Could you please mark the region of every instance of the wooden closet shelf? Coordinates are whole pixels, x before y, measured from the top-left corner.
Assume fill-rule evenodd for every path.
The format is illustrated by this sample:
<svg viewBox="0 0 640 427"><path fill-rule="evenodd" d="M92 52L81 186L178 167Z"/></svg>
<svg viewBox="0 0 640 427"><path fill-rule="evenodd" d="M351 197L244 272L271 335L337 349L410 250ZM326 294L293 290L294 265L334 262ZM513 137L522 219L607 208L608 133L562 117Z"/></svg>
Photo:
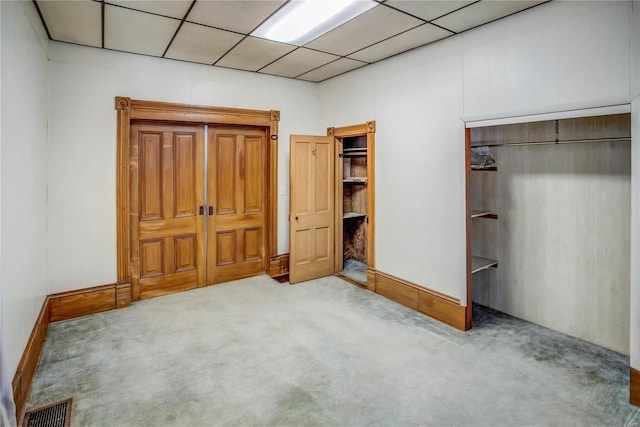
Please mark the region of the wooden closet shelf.
<svg viewBox="0 0 640 427"><path fill-rule="evenodd" d="M349 212L345 212L343 215L343 219L361 218L365 218L366 216L366 214L361 213Z"/></svg>
<svg viewBox="0 0 640 427"><path fill-rule="evenodd" d="M351 157L362 156L366 156L367 152L367 148L366 147L362 148L358 147L359 148L344 148L343 151L343 157Z"/></svg>
<svg viewBox="0 0 640 427"><path fill-rule="evenodd" d="M343 183L350 184L366 184L367 182L367 177L346 177L343 179Z"/></svg>
<svg viewBox="0 0 640 427"><path fill-rule="evenodd" d="M471 213L471 218L481 218L481 217L493 219L498 219L498 215L495 213L491 211L481 210L475 211L477 210L472 210Z"/></svg>
<svg viewBox="0 0 640 427"><path fill-rule="evenodd" d="M491 267L498 267L498 261L490 259L474 256L472 256L472 274L482 270L487 269Z"/></svg>

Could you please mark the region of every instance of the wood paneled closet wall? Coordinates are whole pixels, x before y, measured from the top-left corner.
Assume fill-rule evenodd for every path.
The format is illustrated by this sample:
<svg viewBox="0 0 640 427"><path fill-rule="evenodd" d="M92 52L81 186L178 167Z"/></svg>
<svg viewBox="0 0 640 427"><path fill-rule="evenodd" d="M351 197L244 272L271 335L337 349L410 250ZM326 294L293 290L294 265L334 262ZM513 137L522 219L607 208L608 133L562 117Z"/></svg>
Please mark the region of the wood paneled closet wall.
<svg viewBox="0 0 640 427"><path fill-rule="evenodd" d="M624 353L629 354L630 224L630 114L611 115L473 128L467 130L467 152L485 150L496 162L483 168L472 169L468 159L467 201L468 233L468 321L470 321L472 301Z"/></svg>

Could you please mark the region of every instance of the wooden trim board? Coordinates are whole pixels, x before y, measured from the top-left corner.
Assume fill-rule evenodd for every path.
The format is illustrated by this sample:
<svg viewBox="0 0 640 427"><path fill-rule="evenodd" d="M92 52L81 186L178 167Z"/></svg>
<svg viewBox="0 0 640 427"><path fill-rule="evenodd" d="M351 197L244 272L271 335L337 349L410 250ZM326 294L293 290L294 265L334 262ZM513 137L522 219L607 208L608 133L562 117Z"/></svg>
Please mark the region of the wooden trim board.
<svg viewBox="0 0 640 427"><path fill-rule="evenodd" d="M239 125L264 127L267 137L267 195L266 240L268 257L277 256L277 193L278 127L281 113L276 110L255 110L219 107L201 106L131 99L127 97L115 97L115 107L117 114L117 174L116 178L117 192L117 283L133 283L129 295L119 294L118 303L126 304L141 298L140 290L137 282L139 263L139 254L132 245L136 222L136 210L132 203L132 195L135 196L135 166L130 165L130 152L131 140L130 128L132 120L158 121L186 124ZM271 267L268 259L265 259L265 272L270 273Z"/></svg>
<svg viewBox="0 0 640 427"><path fill-rule="evenodd" d="M16 417L19 422L22 417L22 413L24 409L24 405L28 396L34 374L38 365L47 333L50 320L50 302L49 297L46 297L26 345L12 382L12 388L16 409Z"/></svg>
<svg viewBox="0 0 640 427"><path fill-rule="evenodd" d="M640 406L640 370L634 369L632 366L630 369L630 399L629 401L631 405Z"/></svg>
<svg viewBox="0 0 640 427"><path fill-rule="evenodd" d="M269 275L272 277L280 276L289 273L289 253L283 254L271 257Z"/></svg>
<svg viewBox="0 0 640 427"><path fill-rule="evenodd" d="M16 406L16 417L20 421L32 380L39 362L42 350L50 323L82 316L89 315L130 305L131 286L129 282L103 285L49 295L45 299L20 361L12 383L13 393Z"/></svg>
<svg viewBox="0 0 640 427"><path fill-rule="evenodd" d="M379 271L375 271L375 292L408 307L441 321L446 324L460 330L465 331L466 308L460 305L460 300L441 293Z"/></svg>
<svg viewBox="0 0 640 427"><path fill-rule="evenodd" d="M472 244L471 229L472 225L471 214L471 157L471 129L467 128L465 130L465 189L466 211L465 210L466 226L465 228L466 236L466 304L464 325L464 330L468 330L472 328L472 255Z"/></svg>
<svg viewBox="0 0 640 427"><path fill-rule="evenodd" d="M54 322L111 310L118 308L119 303L121 308L125 306L122 297L123 294L130 293L130 284L122 283L118 285L112 284L76 290L54 294L49 296L50 303L50 322ZM116 300L119 292L121 296L121 301Z"/></svg>
<svg viewBox="0 0 640 427"><path fill-rule="evenodd" d="M367 136L367 208L367 265L368 271L366 288L371 291L375 291L375 167L375 143L376 121L371 121L364 123L341 127L327 127L327 136L341 139L346 137ZM339 144L336 144L335 185L335 237L334 241L335 261L335 273L340 273L342 269L342 237L343 233L342 222L343 214L341 206L343 206L343 195L342 191L343 179L343 167L339 157Z"/></svg>

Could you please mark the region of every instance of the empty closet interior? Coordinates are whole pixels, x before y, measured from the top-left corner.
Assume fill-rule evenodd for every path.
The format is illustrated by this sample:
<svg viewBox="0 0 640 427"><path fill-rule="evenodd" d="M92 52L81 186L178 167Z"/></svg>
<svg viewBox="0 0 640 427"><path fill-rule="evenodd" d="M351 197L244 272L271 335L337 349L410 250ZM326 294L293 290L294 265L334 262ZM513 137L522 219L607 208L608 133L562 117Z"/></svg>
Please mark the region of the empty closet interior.
<svg viewBox="0 0 640 427"><path fill-rule="evenodd" d="M467 129L467 156L470 170L467 181L468 255L471 259L468 284L473 303L477 303L629 355L630 222L631 174L630 114L607 115L482 127Z"/></svg>
<svg viewBox="0 0 640 427"><path fill-rule="evenodd" d="M368 244L368 214L367 210L368 182L369 171L367 159L368 155L367 135L354 136L339 138L343 151L338 155L342 173L342 182L340 186L342 197L341 245L343 249L337 253L337 257L341 256L341 274L349 279L363 285L367 284Z"/></svg>

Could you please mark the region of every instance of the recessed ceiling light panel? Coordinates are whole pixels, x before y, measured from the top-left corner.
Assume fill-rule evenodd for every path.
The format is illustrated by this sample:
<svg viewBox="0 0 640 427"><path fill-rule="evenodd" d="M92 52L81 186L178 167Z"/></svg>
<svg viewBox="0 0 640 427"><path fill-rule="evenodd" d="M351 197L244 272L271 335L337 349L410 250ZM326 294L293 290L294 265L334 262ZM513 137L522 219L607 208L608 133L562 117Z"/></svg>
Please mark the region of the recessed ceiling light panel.
<svg viewBox="0 0 640 427"><path fill-rule="evenodd" d="M254 31L251 35L275 41L297 45L303 45L338 26L376 6L378 4L372 0L291 0Z"/></svg>

